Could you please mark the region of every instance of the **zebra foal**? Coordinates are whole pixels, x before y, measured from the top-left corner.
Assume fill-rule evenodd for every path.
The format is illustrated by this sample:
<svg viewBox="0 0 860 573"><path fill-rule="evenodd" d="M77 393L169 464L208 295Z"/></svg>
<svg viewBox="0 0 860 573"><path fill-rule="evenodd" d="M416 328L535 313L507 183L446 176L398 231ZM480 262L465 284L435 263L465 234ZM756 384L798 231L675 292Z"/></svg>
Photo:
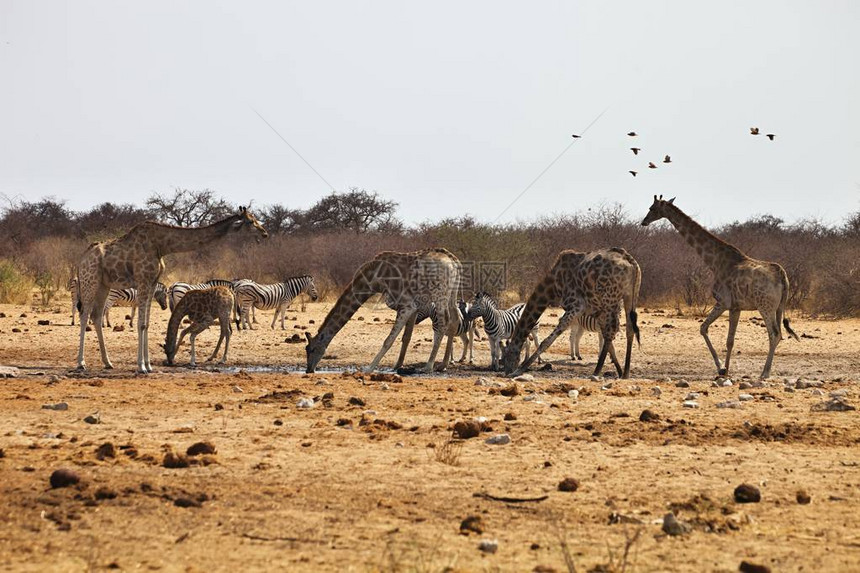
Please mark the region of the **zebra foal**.
<svg viewBox="0 0 860 573"><path fill-rule="evenodd" d="M495 300L486 292L477 292L467 315L471 321L478 317L482 317L484 321L484 329L489 340L491 355L491 367L494 371L499 369L501 356L501 342L510 338L526 304L520 303L505 310L500 310ZM539 345L538 330L536 325L529 338L533 339L536 345ZM525 345L528 350L529 341L527 337Z"/></svg>

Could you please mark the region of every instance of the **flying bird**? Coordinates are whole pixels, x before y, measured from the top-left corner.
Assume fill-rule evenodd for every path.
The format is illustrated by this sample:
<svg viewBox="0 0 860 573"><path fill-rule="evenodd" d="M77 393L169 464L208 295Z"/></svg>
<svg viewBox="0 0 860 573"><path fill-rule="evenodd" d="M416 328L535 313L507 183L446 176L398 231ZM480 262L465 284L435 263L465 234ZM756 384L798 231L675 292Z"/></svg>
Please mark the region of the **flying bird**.
<svg viewBox="0 0 860 573"><path fill-rule="evenodd" d="M657 167L653 162L649 162L648 167L651 169L656 169Z"/></svg>
<svg viewBox="0 0 860 573"><path fill-rule="evenodd" d="M751 127L750 130L750 134L753 135L759 135L759 128L757 127Z"/></svg>
<svg viewBox="0 0 860 573"><path fill-rule="evenodd" d="M775 137L775 134L766 134L766 135L769 139L769 140L773 141Z"/></svg>
<svg viewBox="0 0 860 573"><path fill-rule="evenodd" d="M628 136L633 137L637 136L637 133L633 131L627 133Z"/></svg>
<svg viewBox="0 0 860 573"><path fill-rule="evenodd" d="M636 171L630 170L629 173L634 177L636 177L638 172Z"/></svg>
<svg viewBox="0 0 860 573"><path fill-rule="evenodd" d="M671 163L671 159L669 155L666 155L664 158L663 163Z"/></svg>
<svg viewBox="0 0 860 573"><path fill-rule="evenodd" d="M576 139L580 138L582 136L575 134L573 134L572 137Z"/></svg>
<svg viewBox="0 0 860 573"><path fill-rule="evenodd" d="M629 149L635 154L633 155L638 155L638 153L641 149L642 148L634 147Z"/></svg>

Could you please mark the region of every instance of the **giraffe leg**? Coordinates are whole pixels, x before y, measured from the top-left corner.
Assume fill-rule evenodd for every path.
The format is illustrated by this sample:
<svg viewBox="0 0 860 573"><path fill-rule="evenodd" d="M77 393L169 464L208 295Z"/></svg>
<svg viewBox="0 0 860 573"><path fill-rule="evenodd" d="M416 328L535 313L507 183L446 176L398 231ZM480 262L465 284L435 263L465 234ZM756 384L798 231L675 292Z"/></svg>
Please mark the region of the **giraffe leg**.
<svg viewBox="0 0 860 573"><path fill-rule="evenodd" d="M608 352L612 362L616 369L618 377L623 377L623 370L617 358L613 342L615 335L619 330L618 312L613 312L603 324L601 328L601 332L603 340L600 354L594 373L595 376L599 376L603 367Z"/></svg>
<svg viewBox="0 0 860 573"><path fill-rule="evenodd" d="M726 345L727 351L724 366L724 374L729 375L730 364L736 331L741 313L741 310L731 309L729 311L729 324Z"/></svg>
<svg viewBox="0 0 860 573"><path fill-rule="evenodd" d="M456 320L458 313L455 301L451 301L446 321L447 329L440 334L440 336L447 336L446 347L441 366L440 365L439 371L445 371L453 358L453 347L454 341L458 328L458 323Z"/></svg>
<svg viewBox="0 0 860 573"><path fill-rule="evenodd" d="M221 328L222 330L222 336L225 340L224 345L224 353L222 358L219 362L219 364L224 364L227 362L227 358L230 339L232 334L232 330L229 323L229 317L228 315L225 329L223 319Z"/></svg>
<svg viewBox="0 0 860 573"><path fill-rule="evenodd" d="M538 355L546 351L558 337L561 333L568 329L572 320L582 312L581 307L577 306L575 310L565 312L560 319L558 324L548 337L543 340L537 347L536 352L527 357L516 371L512 375L518 375L525 371L534 361Z"/></svg>
<svg viewBox="0 0 860 573"><path fill-rule="evenodd" d="M102 322L103 324L103 315L105 306L105 302L110 289L100 284L96 293L92 315L93 322L99 344L100 352L104 367L111 370L113 367L108 357L105 343Z"/></svg>
<svg viewBox="0 0 860 573"><path fill-rule="evenodd" d="M401 342L401 347L399 356L394 368L396 370L401 368L405 360L405 358L412 335L417 315L415 312L406 322L404 333Z"/></svg>
<svg viewBox="0 0 860 573"><path fill-rule="evenodd" d="M380 350L374 358L370 365L365 368L365 372L371 372L377 369L379 363L390 348L396 338L404 327L409 318L416 312L412 309L406 310L398 310L395 322L388 336L385 340Z"/></svg>
<svg viewBox="0 0 860 573"><path fill-rule="evenodd" d="M719 374L723 374L722 369L718 355L708 336L708 330L710 325L725 312L725 308L720 301L717 301L716 305L705 319L700 328L700 332L704 339L714 361Z"/></svg>
<svg viewBox="0 0 860 573"><path fill-rule="evenodd" d="M140 288L138 292L138 323L137 327L138 333L138 372L146 374L152 372L149 356L148 333L149 335L149 320L153 294L152 290L145 290Z"/></svg>
<svg viewBox="0 0 860 573"><path fill-rule="evenodd" d="M89 314L90 316L91 308L87 305L82 303L81 310L81 315L79 321L80 334L79 343L79 350L77 364L77 370L85 370L86 366L84 357L85 337L86 330Z"/></svg>
<svg viewBox="0 0 860 573"><path fill-rule="evenodd" d="M765 311L760 312L766 323L769 339L769 352L761 376L762 380L770 377L771 368L776 348L781 340L781 335L780 326L775 312Z"/></svg>

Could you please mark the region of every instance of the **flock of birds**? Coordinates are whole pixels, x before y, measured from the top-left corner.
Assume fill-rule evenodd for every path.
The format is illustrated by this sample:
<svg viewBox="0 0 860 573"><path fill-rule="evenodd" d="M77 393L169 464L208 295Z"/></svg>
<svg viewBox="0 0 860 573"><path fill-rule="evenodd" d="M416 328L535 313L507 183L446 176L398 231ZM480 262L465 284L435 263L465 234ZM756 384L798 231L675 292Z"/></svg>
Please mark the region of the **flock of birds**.
<svg viewBox="0 0 860 573"><path fill-rule="evenodd" d="M750 127L750 135L755 136L760 135L760 128L756 127ZM634 156L638 156L642 148L633 146L629 148L633 153ZM672 162L670 155L666 154L663 159L662 163L667 164L673 163ZM647 167L650 169L656 169L658 168L657 164L650 160ZM626 136L633 138L639 135L634 131L629 131ZM771 133L767 133L766 136L770 141L774 141L775 134ZM635 178L639 172L635 170L629 170L628 172ZM578 139L583 136L576 134L572 134L573 139Z"/></svg>

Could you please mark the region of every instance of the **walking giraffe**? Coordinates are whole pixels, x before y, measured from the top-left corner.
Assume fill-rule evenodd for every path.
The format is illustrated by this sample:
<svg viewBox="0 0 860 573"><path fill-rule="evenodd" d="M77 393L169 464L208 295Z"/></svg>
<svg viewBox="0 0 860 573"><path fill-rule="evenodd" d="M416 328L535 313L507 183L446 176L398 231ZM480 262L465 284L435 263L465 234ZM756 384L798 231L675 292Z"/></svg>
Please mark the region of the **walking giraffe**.
<svg viewBox="0 0 860 573"><path fill-rule="evenodd" d="M105 346L102 325L102 318L106 299L111 288L138 288L138 343L137 372L142 373L151 372L148 347L148 331L150 308L156 284L164 269L163 256L172 253L192 251L237 232L248 230L258 232L263 238L269 235L246 207L241 207L238 213L218 222L199 228L184 228L148 221L137 225L124 235L115 239L90 245L78 264L78 289L80 300L80 340L77 369L85 369L84 344L87 320L91 315L96 331L102 360L105 368L112 368Z"/></svg>
<svg viewBox="0 0 860 573"><path fill-rule="evenodd" d="M223 286L217 286L204 290L193 290L189 292L181 299L172 312L168 325L165 342L162 346L165 352L167 365L173 365L175 356L186 335L190 333L190 350L191 354L190 365L196 367L195 344L196 336L214 324L215 319L218 319L220 327L220 336L214 351L207 361L212 361L217 355L223 340L224 343L224 354L219 364L226 362L231 334L231 314L234 304L234 296L230 288ZM177 332L185 316L189 317L191 325L184 329L177 340Z"/></svg>
<svg viewBox="0 0 860 573"><path fill-rule="evenodd" d="M667 219L697 252L713 272L714 280L712 291L716 304L702 324L700 330L720 375L728 375L736 330L742 310L758 310L766 323L770 346L761 379L769 378L776 347L782 339L781 324L795 340L800 340L784 316L789 287L788 275L780 264L749 258L734 246L713 235L674 205L674 198L665 200L655 195L653 204L642 222L643 227L662 218ZM708 335L709 326L728 309L729 325L727 340L725 366L721 366L719 357Z"/></svg>
<svg viewBox="0 0 860 573"><path fill-rule="evenodd" d="M641 270L636 260L623 249L614 247L587 253L582 253L570 250L562 251L548 274L537 286L528 300L509 343L504 349L503 364L506 373L525 370L540 354L546 351L560 334L568 328L573 320L583 314L596 320L600 326L603 342L594 373L599 376L608 351L619 375L624 378L629 377L633 338L639 339L639 331L636 321L636 308L641 282ZM523 343L528 335L536 326L545 309L551 305L560 305L565 311L556 327L548 337L542 341L535 353L525 359L517 369ZM615 354L613 340L619 329L619 305L623 299L625 309L627 346L623 370Z"/></svg>
<svg viewBox="0 0 860 573"><path fill-rule="evenodd" d="M445 370L451 358L453 339L458 327L456 298L461 276L460 261L447 250L438 248L408 253L383 252L359 268L354 277L326 317L315 337L307 333L307 371L312 374L332 339L365 301L375 294L381 294L386 303L397 311L395 322L382 347L366 370L374 370L405 326L401 350L395 369L402 365L419 309L430 304L435 305L436 315L433 326L434 333L433 348L423 372L432 372L442 338L447 334L448 339L441 369Z"/></svg>

